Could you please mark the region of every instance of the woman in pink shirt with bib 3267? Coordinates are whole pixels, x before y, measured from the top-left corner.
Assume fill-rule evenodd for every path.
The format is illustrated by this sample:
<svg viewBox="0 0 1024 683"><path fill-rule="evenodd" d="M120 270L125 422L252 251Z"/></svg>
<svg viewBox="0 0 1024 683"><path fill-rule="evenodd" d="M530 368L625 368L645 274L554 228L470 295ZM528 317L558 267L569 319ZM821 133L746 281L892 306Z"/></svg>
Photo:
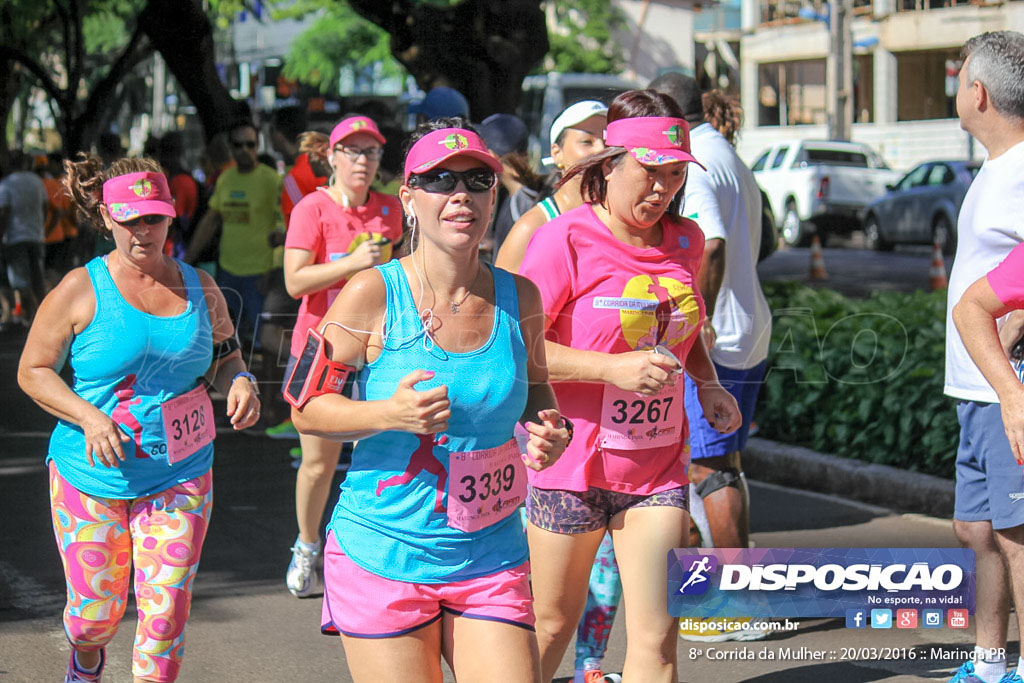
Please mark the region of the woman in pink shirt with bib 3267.
<svg viewBox="0 0 1024 683"><path fill-rule="evenodd" d="M703 249L703 233L693 221L674 218L670 206L685 180L687 164L696 161L690 154L688 128L674 100L653 91L631 91L618 96L609 108L604 150L567 171L562 183L579 175L585 204L558 217L532 237L519 272L537 283L543 296L549 372L562 412L575 426L575 438L556 465L530 475L531 490L527 505L535 607L544 681L553 677L585 605L590 568L605 532L610 529L620 570L626 604L627 648L624 681L676 681L676 620L668 614L665 596L667 550L685 545L688 537L686 420L683 408L683 369L695 379L707 419L724 433L739 427L740 417L735 400L720 386L699 333L706 314L695 281Z"/></svg>
<svg viewBox="0 0 1024 683"><path fill-rule="evenodd" d="M402 208L397 198L369 190L379 166L385 140L373 120L362 115L343 119L331 132L328 161L333 171L329 184L303 197L292 211L286 239L284 266L286 287L291 296L302 299L292 338L287 378L305 346L308 330L319 322L348 279L359 272L390 260L393 246L402 236ZM299 530L285 584L296 598L319 594L320 580L318 573L322 563L320 529L323 511L330 493L331 481L339 460L342 443L300 433L302 456L296 482L296 507Z"/></svg>

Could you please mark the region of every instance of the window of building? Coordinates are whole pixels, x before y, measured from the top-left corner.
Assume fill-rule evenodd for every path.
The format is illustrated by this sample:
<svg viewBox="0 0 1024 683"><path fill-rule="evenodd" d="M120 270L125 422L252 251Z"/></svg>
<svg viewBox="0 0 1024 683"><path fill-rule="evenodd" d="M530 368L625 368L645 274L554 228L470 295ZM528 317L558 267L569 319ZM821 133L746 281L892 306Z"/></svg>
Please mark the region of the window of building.
<svg viewBox="0 0 1024 683"><path fill-rule="evenodd" d="M955 100L957 83L956 74L959 56L959 49L896 52L898 89L897 96L898 121L956 118ZM947 72L947 62L953 65L950 69L951 77Z"/></svg>

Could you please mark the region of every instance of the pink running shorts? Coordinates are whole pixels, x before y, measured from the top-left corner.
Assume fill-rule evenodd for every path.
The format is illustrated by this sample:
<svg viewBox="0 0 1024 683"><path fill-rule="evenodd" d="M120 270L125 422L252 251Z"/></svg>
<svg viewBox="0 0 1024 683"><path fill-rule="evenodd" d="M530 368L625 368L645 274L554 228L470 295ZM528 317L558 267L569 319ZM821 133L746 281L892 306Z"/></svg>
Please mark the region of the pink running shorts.
<svg viewBox="0 0 1024 683"><path fill-rule="evenodd" d="M508 623L532 631L535 623L529 579L529 562L488 576L441 584L410 583L388 579L369 572L355 564L342 550L331 531L327 537L324 552L324 592L321 632L326 635L343 634L350 637L380 638L401 636L432 623L441 617L443 611L457 616Z"/></svg>

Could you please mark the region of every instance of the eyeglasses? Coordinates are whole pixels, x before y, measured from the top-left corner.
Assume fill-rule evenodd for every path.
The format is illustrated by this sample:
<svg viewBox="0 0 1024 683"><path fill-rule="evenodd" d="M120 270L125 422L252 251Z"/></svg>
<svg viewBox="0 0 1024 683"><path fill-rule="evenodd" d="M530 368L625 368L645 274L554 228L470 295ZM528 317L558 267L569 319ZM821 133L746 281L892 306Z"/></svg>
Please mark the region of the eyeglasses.
<svg viewBox="0 0 1024 683"><path fill-rule="evenodd" d="M123 226L131 228L137 227L142 222L149 226L159 225L170 217L160 214L148 214L150 215L141 216L126 220L116 221L118 223Z"/></svg>
<svg viewBox="0 0 1024 683"><path fill-rule="evenodd" d="M356 161L360 156L365 155L368 161L378 161L382 156L383 150L380 146L363 148L351 146L340 145L334 148L334 152L341 152L345 157L351 161Z"/></svg>
<svg viewBox="0 0 1024 683"><path fill-rule="evenodd" d="M452 193L456 188L460 179L468 191L476 193L484 192L495 186L497 179L495 173L487 169L477 168L461 172L444 169L411 175L408 182L410 187L418 188L431 193Z"/></svg>
<svg viewBox="0 0 1024 683"><path fill-rule="evenodd" d="M258 143L255 141L232 141L231 144L233 148L238 149L244 148L251 149L256 149Z"/></svg>

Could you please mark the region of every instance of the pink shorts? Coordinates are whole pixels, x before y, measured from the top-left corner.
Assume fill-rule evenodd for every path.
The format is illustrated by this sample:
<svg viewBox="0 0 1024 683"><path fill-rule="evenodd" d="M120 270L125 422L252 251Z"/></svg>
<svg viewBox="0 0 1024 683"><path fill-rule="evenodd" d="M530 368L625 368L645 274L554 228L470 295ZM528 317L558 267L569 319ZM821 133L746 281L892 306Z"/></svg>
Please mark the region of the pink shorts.
<svg viewBox="0 0 1024 683"><path fill-rule="evenodd" d="M529 578L529 562L483 577L442 584L411 583L388 579L369 572L355 564L342 550L331 531L327 536L324 553L324 592L321 632L326 635L343 634L350 637L377 638L401 636L432 623L441 617L443 611L459 616L506 623L533 631L535 622Z"/></svg>

